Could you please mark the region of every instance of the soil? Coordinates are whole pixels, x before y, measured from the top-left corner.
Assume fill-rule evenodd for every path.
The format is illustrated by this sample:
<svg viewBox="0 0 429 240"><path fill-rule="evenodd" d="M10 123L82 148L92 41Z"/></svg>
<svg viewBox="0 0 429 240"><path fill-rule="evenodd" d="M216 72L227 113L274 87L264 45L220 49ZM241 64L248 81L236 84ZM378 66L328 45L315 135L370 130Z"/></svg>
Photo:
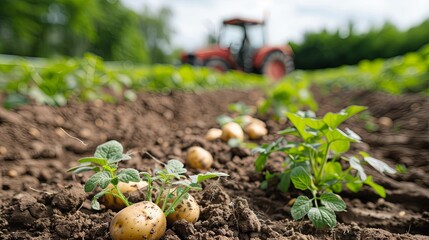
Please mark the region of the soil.
<svg viewBox="0 0 429 240"><path fill-rule="evenodd" d="M213 154L215 161L211 170L226 172L231 176L226 179L208 181L204 186L204 190L193 194L201 208L200 218L195 224L179 221L169 227L163 239L390 239L429 239L429 98L416 95L391 96L386 94L361 91L335 91L323 94L314 89L320 107L319 114L339 110L351 104L368 105L370 114L352 119L345 124L360 135L366 143L356 145L353 150L364 150L393 166L400 163L407 167L406 173L389 176L383 176L367 169L377 183L386 187L387 198L379 198L369 187L358 193L345 192L341 194L347 203L348 211L338 215L339 224L334 229L316 230L308 220L292 221L289 202L299 194L295 191L286 193L276 192L273 182L266 191L260 189L262 174L254 172L253 163L256 157L247 149L240 147L231 148L219 140L208 142L203 137L209 128L216 127L216 117L227 112L227 104L240 101L253 106L264 95L258 90L247 91L229 90L202 92L140 93L135 102L123 102L113 105L97 101L89 103L71 103L64 107L51 107L32 104L10 111L0 109L0 239L109 239L108 232L109 223L116 212L109 210L93 211L90 206L90 196L83 191L82 185L88 178L88 174L71 175L64 171L75 165L78 158L92 155L96 146L110 139L119 140L134 156L124 166L146 171L160 165L149 154L165 162L169 159L185 160L187 149L193 146L202 146ZM260 116L268 125L269 135L254 143L267 143L277 138L276 132L288 126L272 121L266 116ZM268 167L273 167L282 160L273 156Z"/></svg>

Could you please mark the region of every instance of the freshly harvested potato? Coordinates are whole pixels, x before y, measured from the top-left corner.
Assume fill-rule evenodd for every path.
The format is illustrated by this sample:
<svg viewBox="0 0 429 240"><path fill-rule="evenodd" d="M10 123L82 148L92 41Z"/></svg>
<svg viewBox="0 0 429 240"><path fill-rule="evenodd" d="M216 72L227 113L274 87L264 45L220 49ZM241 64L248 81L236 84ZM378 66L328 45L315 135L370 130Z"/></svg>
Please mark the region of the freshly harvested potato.
<svg viewBox="0 0 429 240"><path fill-rule="evenodd" d="M190 222L194 223L198 220L200 212L200 210L199 206L196 201L195 198L188 193L188 198L183 198L181 202L176 206L175 211L167 216L167 222L170 224L174 223L175 221L182 220L182 219L188 222ZM175 188L174 188L170 191L174 191L173 196L168 200L167 207L168 208L171 203L175 200L177 196L177 192L175 192ZM163 199L159 202L158 206L162 207L163 203L164 204L166 193L164 193L161 199Z"/></svg>
<svg viewBox="0 0 429 240"><path fill-rule="evenodd" d="M222 130L220 129L214 128L210 128L212 129L209 129L205 136L205 139L208 141L213 141L221 137L222 133Z"/></svg>
<svg viewBox="0 0 429 240"><path fill-rule="evenodd" d="M109 229L112 240L138 239L157 240L163 237L166 230L167 222L163 212L156 204L148 201L139 202L125 208L118 212L112 220Z"/></svg>
<svg viewBox="0 0 429 240"><path fill-rule="evenodd" d="M174 212L172 213L167 216L167 222L171 224L172 223L178 220L185 220L185 221L194 223L198 220L200 212L200 210L199 206L194 198L189 194L188 193L188 198L184 198L181 203L177 205Z"/></svg>
<svg viewBox="0 0 429 240"><path fill-rule="evenodd" d="M116 197L111 194L106 194L99 200L107 207L105 208L111 209L115 211L118 211L126 207L126 204L120 199ZM128 182L130 183L119 182L118 185L119 190L125 195L126 195L139 190L140 189L146 188L148 184L146 181L141 181L139 182ZM113 189L113 185L110 184L109 187ZM113 193L116 193L116 190L112 190Z"/></svg>
<svg viewBox="0 0 429 240"><path fill-rule="evenodd" d="M229 122L222 127L222 132L221 139L226 142L230 139L234 138L236 139L243 140L244 138L244 134L242 129L240 125L234 122Z"/></svg>
<svg viewBox="0 0 429 240"><path fill-rule="evenodd" d="M378 119L378 123L381 128L386 129L390 129L393 125L393 120L391 118L387 117L381 117Z"/></svg>
<svg viewBox="0 0 429 240"><path fill-rule="evenodd" d="M253 123L258 124L264 127L266 127L265 121L264 123L262 120L255 118L253 118L250 123Z"/></svg>
<svg viewBox="0 0 429 240"><path fill-rule="evenodd" d="M267 131L266 127L256 122L252 122L245 127L245 131L247 135L248 135L250 139L258 139L266 135L268 131Z"/></svg>
<svg viewBox="0 0 429 240"><path fill-rule="evenodd" d="M187 159L186 164L192 168L197 169L206 170L210 168L213 163L213 159L212 155L208 151L203 148L196 146L189 148L187 152Z"/></svg>

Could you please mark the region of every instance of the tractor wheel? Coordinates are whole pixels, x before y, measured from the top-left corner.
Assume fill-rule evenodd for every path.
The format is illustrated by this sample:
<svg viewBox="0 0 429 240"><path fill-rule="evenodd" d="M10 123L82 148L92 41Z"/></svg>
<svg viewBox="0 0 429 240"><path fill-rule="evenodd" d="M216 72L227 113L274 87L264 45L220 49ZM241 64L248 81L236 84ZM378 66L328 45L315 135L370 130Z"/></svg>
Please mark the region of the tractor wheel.
<svg viewBox="0 0 429 240"><path fill-rule="evenodd" d="M225 72L229 70L228 64L223 60L222 59L214 58L213 59L209 59L204 63L204 67L205 66L219 72Z"/></svg>
<svg viewBox="0 0 429 240"><path fill-rule="evenodd" d="M266 76L271 79L276 81L279 80L294 69L294 65L293 61L291 57L286 55L281 52L276 51L268 55L265 60L261 72Z"/></svg>

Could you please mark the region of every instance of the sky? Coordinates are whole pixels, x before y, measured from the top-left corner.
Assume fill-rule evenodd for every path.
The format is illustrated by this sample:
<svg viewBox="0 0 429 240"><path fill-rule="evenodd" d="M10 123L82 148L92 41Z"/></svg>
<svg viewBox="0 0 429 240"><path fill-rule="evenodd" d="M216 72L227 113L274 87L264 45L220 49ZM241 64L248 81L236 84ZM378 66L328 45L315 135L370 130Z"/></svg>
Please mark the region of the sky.
<svg viewBox="0 0 429 240"><path fill-rule="evenodd" d="M169 7L173 12L171 24L175 32L172 37L174 45L190 51L197 49L205 45L208 33L214 29L218 29L222 20L226 18L239 17L261 19L266 16L267 21L266 38L268 44L284 44L289 41L301 41L305 33L319 31L323 29L333 30L340 29L346 30L350 20L355 24L355 29L360 32L364 32L375 26L380 26L388 20L401 29L406 29L419 23L429 17L429 0L318 0L314 1L308 0L121 0L125 5L137 11L147 6L151 9L157 9L163 6Z"/></svg>

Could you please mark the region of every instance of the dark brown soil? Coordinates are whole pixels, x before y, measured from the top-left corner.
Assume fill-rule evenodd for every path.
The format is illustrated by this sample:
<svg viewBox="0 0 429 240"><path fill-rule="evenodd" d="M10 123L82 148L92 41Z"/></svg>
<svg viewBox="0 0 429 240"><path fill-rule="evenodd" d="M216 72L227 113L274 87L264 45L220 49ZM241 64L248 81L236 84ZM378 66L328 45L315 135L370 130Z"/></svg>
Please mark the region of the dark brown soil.
<svg viewBox="0 0 429 240"><path fill-rule="evenodd" d="M349 104L368 105L370 114L366 120L357 117L348 122L348 126L362 136L367 144L359 144L355 149L364 149L391 165L403 164L409 169L406 173L388 177L370 171L377 183L385 186L388 196L383 200L368 188L355 195L347 191L341 194L347 203L348 211L340 214L338 226L331 230L315 230L308 221L291 221L289 202L297 194L260 190L262 175L254 172L253 164L255 157L249 150L242 148L231 148L221 141L208 142L202 137L210 127L217 127L215 120L218 115L225 113L229 103L241 101L253 106L262 95L260 91L223 91L196 93L174 92L169 94L141 93L136 102L126 102L114 105L97 102L84 104L72 103L65 107L57 108L35 105L25 106L13 111L0 110L0 205L0 239L109 239L108 226L115 213L110 210L93 211L90 207L89 196L83 192L82 185L89 175L73 175L65 173L66 169L76 165L76 160L81 157L92 155L96 146L110 139L116 139L133 152L133 159L127 162L127 166L146 171L158 165L146 152L163 161L173 158L183 160L189 147L202 146L213 154L215 161L211 170L226 172L231 176L227 179L207 182L203 191L194 194L201 207L200 219L194 224L179 221L167 229L164 239L429 239L429 98L415 95L397 96L366 92L334 92L324 96L318 96L321 114L330 111L338 111ZM268 122L269 135L257 143L272 141L276 137L276 132L286 126L261 117ZM394 122L391 127L381 124L380 117L388 117ZM365 129L365 125L372 127L371 133ZM84 144L73 138L80 138Z"/></svg>

